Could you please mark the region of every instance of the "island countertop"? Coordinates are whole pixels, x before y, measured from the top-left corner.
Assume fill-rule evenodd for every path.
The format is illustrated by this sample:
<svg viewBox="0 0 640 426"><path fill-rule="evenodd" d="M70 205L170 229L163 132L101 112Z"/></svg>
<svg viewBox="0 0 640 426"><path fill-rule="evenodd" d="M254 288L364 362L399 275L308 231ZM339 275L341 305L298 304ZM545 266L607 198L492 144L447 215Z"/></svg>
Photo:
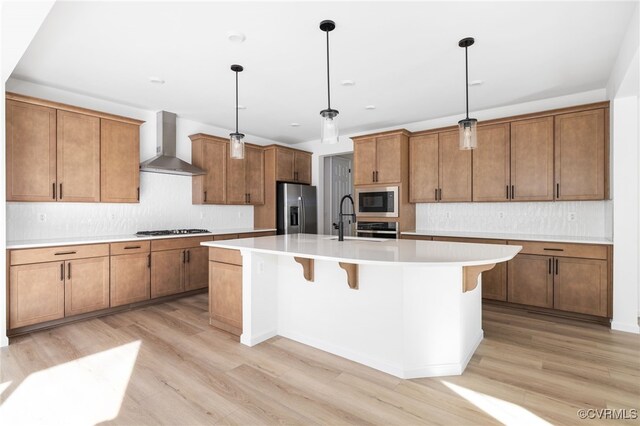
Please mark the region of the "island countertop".
<svg viewBox="0 0 640 426"><path fill-rule="evenodd" d="M505 245L404 240L345 237L345 242L338 241L336 236L305 234L292 234L239 240L209 241L200 244L204 246L255 252L360 264L390 264L406 266L468 266L492 264L511 260L523 247L514 245L510 246Z"/></svg>

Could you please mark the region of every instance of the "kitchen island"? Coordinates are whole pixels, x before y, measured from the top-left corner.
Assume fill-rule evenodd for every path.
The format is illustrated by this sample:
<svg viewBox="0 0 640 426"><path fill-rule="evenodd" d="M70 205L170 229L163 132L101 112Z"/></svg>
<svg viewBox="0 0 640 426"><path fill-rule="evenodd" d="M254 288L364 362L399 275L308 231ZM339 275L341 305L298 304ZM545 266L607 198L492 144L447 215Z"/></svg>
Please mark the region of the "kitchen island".
<svg viewBox="0 0 640 426"><path fill-rule="evenodd" d="M509 261L521 250L520 246L492 245L425 241L349 238L340 243L335 236L295 234L231 241L209 241L201 244L210 247L210 261L222 251L236 250L241 254L241 343L251 347L277 335L300 342L402 378L411 378L461 374L483 337L481 317L481 272L490 269L497 263ZM217 298L210 285L210 300Z"/></svg>

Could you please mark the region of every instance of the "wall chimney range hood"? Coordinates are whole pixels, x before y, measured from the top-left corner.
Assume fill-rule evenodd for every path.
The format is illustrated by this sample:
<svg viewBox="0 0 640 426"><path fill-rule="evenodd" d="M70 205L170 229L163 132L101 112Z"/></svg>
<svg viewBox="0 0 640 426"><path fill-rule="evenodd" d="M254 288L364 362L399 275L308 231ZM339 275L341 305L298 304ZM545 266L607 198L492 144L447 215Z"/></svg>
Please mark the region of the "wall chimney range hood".
<svg viewBox="0 0 640 426"><path fill-rule="evenodd" d="M165 111L159 111L157 114L157 141L156 156L141 163L140 168L140 172L148 172L188 176L203 175L207 172L176 157L176 114Z"/></svg>

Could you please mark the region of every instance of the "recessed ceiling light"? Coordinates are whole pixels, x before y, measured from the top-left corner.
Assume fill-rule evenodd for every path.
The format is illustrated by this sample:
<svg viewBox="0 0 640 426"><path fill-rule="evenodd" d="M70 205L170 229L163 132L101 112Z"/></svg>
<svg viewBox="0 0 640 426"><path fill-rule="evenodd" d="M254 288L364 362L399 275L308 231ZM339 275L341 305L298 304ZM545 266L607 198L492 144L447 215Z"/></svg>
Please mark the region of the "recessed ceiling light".
<svg viewBox="0 0 640 426"><path fill-rule="evenodd" d="M246 37L244 33L237 31L228 31L227 36L228 40L233 43L241 43L245 41Z"/></svg>
<svg viewBox="0 0 640 426"><path fill-rule="evenodd" d="M342 80L341 83L341 85L346 86L353 86L355 85L355 81L351 80Z"/></svg>
<svg viewBox="0 0 640 426"><path fill-rule="evenodd" d="M375 110L376 108L376 106L374 105L366 105L365 108L367 110Z"/></svg>
<svg viewBox="0 0 640 426"><path fill-rule="evenodd" d="M289 124L291 125L289 126L294 127L300 127L300 123L294 122L293 122Z"/></svg>
<svg viewBox="0 0 640 426"><path fill-rule="evenodd" d="M152 76L148 78L151 83L158 84L164 84L165 82L165 80L159 77Z"/></svg>
<svg viewBox="0 0 640 426"><path fill-rule="evenodd" d="M470 82L469 81L469 86L475 86L482 85L484 83L483 80L474 80Z"/></svg>
<svg viewBox="0 0 640 426"><path fill-rule="evenodd" d="M237 109L239 110L243 110L247 109L247 107L243 105L237 105Z"/></svg>

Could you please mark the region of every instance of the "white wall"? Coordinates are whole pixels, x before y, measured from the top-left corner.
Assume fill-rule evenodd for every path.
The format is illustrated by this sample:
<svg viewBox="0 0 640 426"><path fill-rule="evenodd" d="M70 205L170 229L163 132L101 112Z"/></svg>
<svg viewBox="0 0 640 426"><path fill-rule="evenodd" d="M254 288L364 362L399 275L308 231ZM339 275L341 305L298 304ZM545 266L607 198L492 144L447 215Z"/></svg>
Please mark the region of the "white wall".
<svg viewBox="0 0 640 426"><path fill-rule="evenodd" d="M614 166L612 180L614 200L613 228L614 246L614 264L613 311L612 329L640 333L638 322L640 314L640 182L639 115L640 111L639 96L640 63L639 54L640 22L640 7L636 6L622 43L607 86L608 96L612 101L611 117L613 160Z"/></svg>
<svg viewBox="0 0 640 426"><path fill-rule="evenodd" d="M191 177L141 172L141 200L139 204L85 203L7 203L7 237L8 241L30 239L128 234L140 230L187 227L213 229L253 227L253 206L200 206L191 204ZM156 142L156 112L144 110L49 87L9 78L5 90L23 94L145 120L141 130L140 156L142 160L155 156ZM191 142L187 135L201 132L226 137L230 131L177 117L177 156L187 161L191 159ZM268 144L274 141L247 135L247 140L259 144ZM40 220L44 214L45 220Z"/></svg>
<svg viewBox="0 0 640 426"><path fill-rule="evenodd" d="M542 235L550 234L563 235L576 235L598 237L611 237L612 205L610 201L583 203L551 202L525 203L465 203L441 204L418 204L416 214L417 228L465 231L490 230L485 227L485 223L493 230L504 230L501 232L521 232ZM298 144L294 147L313 152L312 183L319 186L319 215L324 210L321 184L324 172L322 161L324 156L353 152L353 143L350 138L358 135L402 128L412 131L416 131L455 125L462 116L450 116L358 133L343 132L339 143L334 145L323 145L318 140ZM607 100L605 88L566 96L479 111L472 111L472 115L480 121ZM575 221L567 221L568 212L578 213ZM504 212L504 220L499 217L499 212ZM342 116L342 124L348 118Z"/></svg>

